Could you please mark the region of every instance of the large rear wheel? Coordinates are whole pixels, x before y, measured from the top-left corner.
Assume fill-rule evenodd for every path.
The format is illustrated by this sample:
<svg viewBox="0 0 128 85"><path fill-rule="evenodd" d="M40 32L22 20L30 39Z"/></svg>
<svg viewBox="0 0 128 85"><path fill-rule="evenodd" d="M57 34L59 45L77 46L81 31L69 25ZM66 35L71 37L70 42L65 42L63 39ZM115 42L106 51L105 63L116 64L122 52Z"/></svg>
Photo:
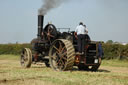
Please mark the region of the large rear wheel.
<svg viewBox="0 0 128 85"><path fill-rule="evenodd" d="M75 52L74 48L72 44L69 40L61 39L57 39L59 40L54 41L50 49L49 56L50 56L49 61L52 68L53 69L57 71L60 71L71 70L74 64L75 56Z"/></svg>
<svg viewBox="0 0 128 85"><path fill-rule="evenodd" d="M29 68L31 66L32 60L32 53L30 49L29 48L25 48L22 50L20 62L22 67Z"/></svg>

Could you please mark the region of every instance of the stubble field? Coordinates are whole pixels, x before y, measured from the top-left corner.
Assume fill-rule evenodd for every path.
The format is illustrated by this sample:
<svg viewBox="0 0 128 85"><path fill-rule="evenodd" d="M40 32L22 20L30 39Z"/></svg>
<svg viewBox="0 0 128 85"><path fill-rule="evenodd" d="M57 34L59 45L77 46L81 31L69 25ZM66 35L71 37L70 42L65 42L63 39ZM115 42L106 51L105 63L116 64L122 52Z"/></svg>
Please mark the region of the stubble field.
<svg viewBox="0 0 128 85"><path fill-rule="evenodd" d="M43 64L36 65L32 65L32 67L28 69L22 68L20 65L19 60L19 56L9 55L0 55L0 85L128 85L128 63L127 61L111 60L103 60L101 66L97 72L85 71L79 71L76 66L72 71L70 71L58 72L54 71L50 68L45 67L45 65Z"/></svg>

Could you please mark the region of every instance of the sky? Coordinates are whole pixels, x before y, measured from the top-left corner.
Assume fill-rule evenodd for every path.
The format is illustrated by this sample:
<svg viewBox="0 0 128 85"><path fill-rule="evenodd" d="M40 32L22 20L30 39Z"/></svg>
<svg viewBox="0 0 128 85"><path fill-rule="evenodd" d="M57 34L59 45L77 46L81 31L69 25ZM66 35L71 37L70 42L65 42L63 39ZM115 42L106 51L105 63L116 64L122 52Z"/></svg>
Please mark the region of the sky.
<svg viewBox="0 0 128 85"><path fill-rule="evenodd" d="M51 10L45 15L44 23L45 25L49 22L51 22L58 28L71 28L72 31L74 31L77 25L82 21L87 26L91 40L96 41L105 41L112 40L115 42L128 42L128 0L67 0L67 1L63 3L58 7ZM42 5L43 4L42 0L0 0L0 42L1 44L8 43L17 43L15 42L24 43L29 43L32 39L37 37L37 20L38 10Z"/></svg>

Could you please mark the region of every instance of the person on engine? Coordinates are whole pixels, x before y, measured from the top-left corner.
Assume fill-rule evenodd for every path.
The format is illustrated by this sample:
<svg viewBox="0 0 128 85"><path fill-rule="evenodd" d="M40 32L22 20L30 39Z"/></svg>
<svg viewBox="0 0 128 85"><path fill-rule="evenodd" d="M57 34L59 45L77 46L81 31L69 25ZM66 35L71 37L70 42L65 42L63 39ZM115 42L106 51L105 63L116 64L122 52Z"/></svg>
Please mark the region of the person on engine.
<svg viewBox="0 0 128 85"><path fill-rule="evenodd" d="M77 41L78 45L78 53L83 54L84 54L85 40L85 34L88 33L88 30L84 27L82 22L81 21L77 27L76 26L75 33L75 37L77 38L78 42Z"/></svg>

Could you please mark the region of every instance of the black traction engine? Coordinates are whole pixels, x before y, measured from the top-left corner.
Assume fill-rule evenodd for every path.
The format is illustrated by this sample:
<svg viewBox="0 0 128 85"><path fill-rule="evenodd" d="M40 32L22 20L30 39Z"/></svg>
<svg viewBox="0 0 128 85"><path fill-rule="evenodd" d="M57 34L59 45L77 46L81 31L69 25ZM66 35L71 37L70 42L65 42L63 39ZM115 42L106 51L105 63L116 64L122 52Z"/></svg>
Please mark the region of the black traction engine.
<svg viewBox="0 0 128 85"><path fill-rule="evenodd" d="M89 37L86 37L86 41L85 50L84 54L77 54L78 50L77 49L77 40L74 35L74 31L70 32L64 32L62 33L56 30L58 29L52 24L47 24L43 29L43 24L44 16L42 15L38 15L38 31L37 38L36 38L31 41L32 49L28 48L24 48L22 51L21 56L21 66L26 67L24 68L28 68L30 67L32 63L36 63L40 62L45 63L46 66L49 67L50 67L55 70L58 71L72 70L73 66L77 66L79 69L80 70L89 70L96 71L99 67L101 63L101 57L99 54L100 50L99 49L99 42L90 41Z"/></svg>

